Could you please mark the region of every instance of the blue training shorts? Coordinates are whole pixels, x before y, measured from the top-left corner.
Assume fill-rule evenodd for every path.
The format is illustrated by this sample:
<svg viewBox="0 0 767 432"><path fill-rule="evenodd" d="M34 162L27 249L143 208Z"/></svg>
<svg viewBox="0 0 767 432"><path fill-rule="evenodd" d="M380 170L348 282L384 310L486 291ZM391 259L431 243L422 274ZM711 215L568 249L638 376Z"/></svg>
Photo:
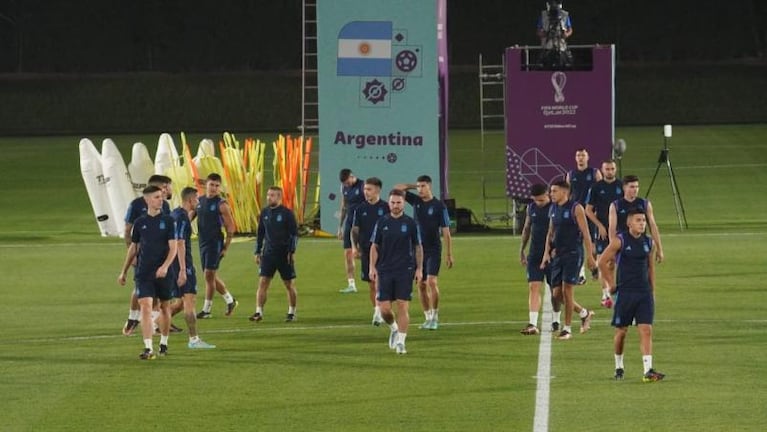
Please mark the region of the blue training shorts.
<svg viewBox="0 0 767 432"><path fill-rule="evenodd" d="M563 284L576 285L579 279L580 272L583 262L583 254L577 251L573 251L565 254L555 256L550 263L551 279L551 287L557 287Z"/></svg>
<svg viewBox="0 0 767 432"><path fill-rule="evenodd" d="M160 278L149 280L135 280L137 296L139 298L151 297L152 298L156 297L163 301L169 300L172 298L173 282L171 278L172 276L170 272L165 278Z"/></svg>
<svg viewBox="0 0 767 432"><path fill-rule="evenodd" d="M441 249L429 250L424 249L423 264L423 272L422 279L424 283L429 275L434 276L438 276L441 265Z"/></svg>
<svg viewBox="0 0 767 432"><path fill-rule="evenodd" d="M412 297L414 274L414 270L409 270L392 274L378 274L377 291L377 301L388 301L401 300L410 301Z"/></svg>
<svg viewBox="0 0 767 432"><path fill-rule="evenodd" d="M185 284L179 287L176 282L177 280L177 275L173 278L174 284L174 298L182 298L186 294L191 294L196 295L197 293L196 284L197 286L196 272L193 266L191 267L187 267L186 271L186 275L187 279Z"/></svg>
<svg viewBox="0 0 767 432"><path fill-rule="evenodd" d="M545 281L548 285L553 287L551 277L551 264L547 265L542 271L540 268L540 264L542 260L542 256L535 256L527 255L527 268L526 273L528 282L541 282Z"/></svg>
<svg viewBox="0 0 767 432"><path fill-rule="evenodd" d="M278 270L283 281L291 280L296 278L296 274L294 265L288 262L287 256L287 252L276 254L270 253L262 255L260 259L259 276L272 278Z"/></svg>
<svg viewBox="0 0 767 432"><path fill-rule="evenodd" d="M352 247L351 237L352 225L352 215L347 215L344 220L343 229L343 249L351 249Z"/></svg>
<svg viewBox="0 0 767 432"><path fill-rule="evenodd" d="M208 243L200 244L200 250L201 268L204 270L217 270L219 267L221 259L221 252L223 248L223 241L217 241Z"/></svg>
<svg viewBox="0 0 767 432"><path fill-rule="evenodd" d="M634 320L639 324L652 324L654 317L654 299L652 293L646 292L619 291L615 296L614 312L611 325L615 327L626 327L631 325Z"/></svg>

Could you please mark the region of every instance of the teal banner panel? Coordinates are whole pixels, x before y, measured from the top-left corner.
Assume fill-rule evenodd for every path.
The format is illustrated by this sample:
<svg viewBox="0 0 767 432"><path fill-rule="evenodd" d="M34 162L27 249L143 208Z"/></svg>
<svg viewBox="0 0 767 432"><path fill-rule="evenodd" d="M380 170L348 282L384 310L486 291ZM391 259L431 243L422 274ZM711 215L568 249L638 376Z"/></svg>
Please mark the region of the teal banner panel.
<svg viewBox="0 0 767 432"><path fill-rule="evenodd" d="M319 149L321 224L323 230L335 233L339 225L339 213L341 197L338 173L342 168L349 168L361 179L374 176L382 179L384 186L382 192L384 200L395 183L415 183L417 176L425 174L431 176L435 196L440 197L441 175L440 162L438 52L437 37L438 31L437 0L319 0L317 5L319 110Z"/></svg>

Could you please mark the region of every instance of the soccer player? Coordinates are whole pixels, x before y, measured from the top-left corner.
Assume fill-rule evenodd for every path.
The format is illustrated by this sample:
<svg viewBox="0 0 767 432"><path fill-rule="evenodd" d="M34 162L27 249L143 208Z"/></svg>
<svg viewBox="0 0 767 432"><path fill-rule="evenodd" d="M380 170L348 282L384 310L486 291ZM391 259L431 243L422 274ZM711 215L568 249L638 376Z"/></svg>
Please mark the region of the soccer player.
<svg viewBox="0 0 767 432"><path fill-rule="evenodd" d="M551 206L551 202L548 192L548 187L544 184L536 184L531 187L531 197L533 202L528 205L522 235L520 251L520 263L527 268L526 274L529 286L528 302L529 306L529 324L519 332L524 335L534 335L540 333L537 326L541 300L540 289L544 279L551 287L550 272L548 266L541 270L540 266L545 248L546 237L549 225L549 213ZM559 331L560 311L561 304L552 296L553 315L552 324L552 331ZM530 245L528 255L524 254L529 241Z"/></svg>
<svg viewBox="0 0 767 432"><path fill-rule="evenodd" d="M136 198L130 203L125 216L125 229L123 237L128 249L131 245L131 235L133 224L137 218L147 213L147 203L143 195ZM135 289L131 294L130 303L129 315L123 328L122 333L126 336L132 335L139 323L140 313L138 299ZM148 180L148 185L159 187L162 191L166 200L172 197L171 179L167 176L154 174ZM162 210L162 214L170 214L170 207L167 201L163 201ZM154 322L159 314L159 310L152 313L152 321Z"/></svg>
<svg viewBox="0 0 767 432"><path fill-rule="evenodd" d="M550 222L545 244L544 254L540 266L541 270L550 262L553 295L565 304L565 322L557 338L561 340L567 340L572 338L571 324L573 312L577 310L581 319L581 333L588 331L595 312L583 308L575 302L573 288L578 283L578 274L583 262L584 251L590 251L592 247L583 206L570 196L569 184L563 180L552 183L551 190L551 198L553 202L550 212ZM589 269L594 268L596 264L591 253L586 254Z"/></svg>
<svg viewBox="0 0 767 432"><path fill-rule="evenodd" d="M609 243L609 235L608 231L609 223L609 208L611 203L617 199L623 197L623 185L621 180L617 179L616 174L616 163L612 160L607 160L602 163L601 168L603 179L595 183L591 188L588 193L586 208L586 216L596 228L592 233L592 239L595 245L595 250L597 258L601 255ZM599 276L602 289L602 296L601 305L606 308L611 308L613 303L603 277Z"/></svg>
<svg viewBox="0 0 767 432"><path fill-rule="evenodd" d="M345 267L348 284L346 288L340 290L341 293L357 293L354 271L355 271L354 256L352 249L351 235L353 212L359 204L365 201L364 190L364 181L355 176L350 169L345 168L339 171L339 179L341 184L340 223L338 233L338 237L343 243L345 262Z"/></svg>
<svg viewBox="0 0 767 432"><path fill-rule="evenodd" d="M140 311L140 318L144 349L138 358L145 360L156 359L152 338L154 329L151 317L153 301L156 296L160 302L160 312L159 323L161 332L160 343L160 355L165 356L168 351L168 344L170 317L169 301L171 298L172 282L168 276L168 271L176 255L177 249L174 220L168 215L162 214L164 195L161 188L151 185L142 191L147 204L147 214L139 217L134 222L131 234L131 244L127 251L125 260L118 278L118 283L124 286L126 282L126 274L134 259L138 257L134 278Z"/></svg>
<svg viewBox="0 0 767 432"><path fill-rule="evenodd" d="M255 313L248 319L255 322L262 321L264 314L263 309L267 299L267 291L274 275L278 270L286 288L289 306L285 321L292 322L296 320L297 293L295 283L296 274L294 264L294 257L296 250L298 235L296 219L292 211L282 205L282 188L272 185L267 191L267 207L263 209L259 218L256 247L254 260L259 267L259 282L256 299L257 306Z"/></svg>
<svg viewBox="0 0 767 432"><path fill-rule="evenodd" d="M623 197L616 200L610 205L609 212L609 220L608 233L611 242L618 232L625 232L627 229L627 215L630 210L635 208L644 211L651 236L655 244L656 250L655 258L657 263L661 263L664 257L659 230L655 221L653 211L652 205L648 199L638 197L639 189L639 178L635 175L627 175L622 179L623 187Z"/></svg>
<svg viewBox="0 0 767 432"><path fill-rule="evenodd" d="M369 254L373 230L377 221L383 216L389 213L388 203L380 199L382 184L381 180L375 176L365 179L364 192L366 200L358 205L354 212L351 235L352 250L356 258L360 258L361 274L361 280L368 282L370 299L374 309L372 324L378 327L383 321L378 304L376 300L376 283L369 278Z"/></svg>
<svg viewBox="0 0 767 432"><path fill-rule="evenodd" d="M615 369L615 380L623 380L624 372L623 353L628 326L635 320L640 340L640 348L644 369L643 382L653 382L662 380L665 375L654 370L652 354L652 327L654 315L655 275L653 255L656 251L653 240L645 234L647 218L643 210L634 207L627 214L627 230L616 235L611 241L599 260L599 267L609 284L617 294L612 324L615 328L614 343ZM610 269L611 261L617 262L617 276Z"/></svg>
<svg viewBox="0 0 767 432"><path fill-rule="evenodd" d="M191 237L192 231L189 216L196 208L198 203L197 190L192 187L185 187L181 193L182 204L171 213L176 225L177 251L177 257L173 264L173 272L177 277L175 282L177 294L181 299L181 303L188 328L189 335L188 348L193 349L206 349L215 348L215 345L208 344L199 337L197 330L196 305L196 287L197 279L192 256Z"/></svg>
<svg viewBox="0 0 767 432"><path fill-rule="evenodd" d="M414 209L414 217L421 230L424 254L424 273L418 286L420 299L426 321L419 327L423 329L436 330L439 325L439 309L440 293L438 285L438 276L441 265L442 253L442 247L441 234L446 246L446 266L451 269L454 263L452 252L452 240L449 228L449 219L447 209L443 202L434 196L431 189L432 179L427 175L422 175L417 178L416 184L399 184L394 187L400 190L416 189L417 193L407 192L405 196L407 201Z"/></svg>
<svg viewBox="0 0 767 432"><path fill-rule="evenodd" d="M204 304L202 309L197 315L198 319L211 318L214 291L219 292L223 297L227 305L225 316L230 316L238 304L237 300L233 297L217 274L221 259L225 256L231 243L235 228L233 217L229 205L225 199L221 197L221 176L216 173L210 173L206 179L206 190L205 195L199 198L196 212L201 263L204 273L206 287ZM226 231L222 233L222 225Z"/></svg>
<svg viewBox="0 0 767 432"><path fill-rule="evenodd" d="M588 166L589 160L589 156L588 152L584 147L576 150L575 156L576 168L568 172L566 176L566 180L570 185L570 196L584 207L587 205L588 192L594 183L602 180L602 174L598 169ZM586 283L585 273L583 268L581 268L578 283L579 285ZM592 236L596 229L591 221L587 220L587 225ZM593 255L594 251L585 251Z"/></svg>
<svg viewBox="0 0 767 432"><path fill-rule="evenodd" d="M390 213L379 219L374 228L370 250L369 278L376 283L379 303L383 320L390 326L389 347L399 354L407 354L405 345L409 323L409 303L412 297L413 279L420 285L423 273L423 251L420 230L415 220L404 214L405 192L394 188L389 194L388 202ZM395 300L397 305L396 321L391 306Z"/></svg>

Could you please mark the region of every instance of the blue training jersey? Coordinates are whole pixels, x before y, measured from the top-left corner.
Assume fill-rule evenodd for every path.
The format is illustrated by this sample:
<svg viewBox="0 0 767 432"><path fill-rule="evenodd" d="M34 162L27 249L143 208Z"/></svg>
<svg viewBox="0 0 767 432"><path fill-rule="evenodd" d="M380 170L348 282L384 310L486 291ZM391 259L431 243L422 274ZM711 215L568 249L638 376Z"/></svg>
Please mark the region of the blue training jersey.
<svg viewBox="0 0 767 432"><path fill-rule="evenodd" d="M129 205L127 210L126 215L124 220L126 224L133 224L137 218L143 215L147 215L147 205L146 200L142 197L138 197L133 200ZM170 214L170 207L167 201L163 201L162 214Z"/></svg>
<svg viewBox="0 0 767 432"><path fill-rule="evenodd" d="M296 250L298 235L296 219L292 211L284 206L280 205L275 207L267 207L262 210L259 220L255 254L260 255L294 253Z"/></svg>
<svg viewBox="0 0 767 432"><path fill-rule="evenodd" d="M378 251L378 258L376 264L376 268L379 273L390 273L415 270L415 247L422 244L420 230L414 219L404 214L397 218L389 214L379 219L374 228L372 238L372 243L376 244Z"/></svg>
<svg viewBox="0 0 767 432"><path fill-rule="evenodd" d="M423 246L425 250L437 250L441 248L441 238L442 228L449 227L449 218L447 209L443 202L435 197L428 201L424 201L420 196L411 192L406 192L406 200L414 209L414 218L418 224L421 230Z"/></svg>
<svg viewBox="0 0 767 432"><path fill-rule="evenodd" d="M211 198L203 196L199 198L199 202L196 208L196 215L198 226L198 237L201 246L211 242L219 242L224 239L222 231L223 221L220 210L220 204L224 201L219 195Z"/></svg>
<svg viewBox="0 0 767 432"><path fill-rule="evenodd" d="M179 255L183 253L185 256L185 262L188 269L193 266L191 239L192 232L191 223L186 210L181 207L177 207L171 214L171 216L174 220L176 225L176 239L185 241L185 251L176 251ZM179 268L178 260L174 260L174 268L177 269Z"/></svg>
<svg viewBox="0 0 767 432"><path fill-rule="evenodd" d="M626 232L628 231L627 222L628 213L634 208L646 213L649 201L646 199L637 197L634 201L628 201L622 197L613 202L616 209L617 220L616 233Z"/></svg>
<svg viewBox="0 0 767 432"><path fill-rule="evenodd" d="M588 167L582 171L575 169L570 171L569 173L570 193L571 199L574 199L581 204L585 206L587 195L589 190L596 181L596 177L598 170L595 168Z"/></svg>
<svg viewBox="0 0 767 432"><path fill-rule="evenodd" d="M609 225L609 207L611 203L618 199L623 197L623 185L621 180L617 179L610 183L602 180L594 184L589 191L587 199L587 203L593 206L599 221L606 227Z"/></svg>
<svg viewBox="0 0 767 432"><path fill-rule="evenodd" d="M619 292L650 292L649 271L649 262L653 245L652 239L643 233L638 237L634 237L629 232L617 234L621 241L621 248L616 257L616 287Z"/></svg>
<svg viewBox="0 0 767 432"><path fill-rule="evenodd" d="M582 236L575 214L575 209L578 203L571 198L561 206L556 204L552 205L550 211L550 219L553 226L553 245L558 255L582 250Z"/></svg>
<svg viewBox="0 0 767 432"><path fill-rule="evenodd" d="M364 190L364 180L357 178L357 180L353 185L349 186L343 185L341 191L344 198L344 207L346 211L346 217L351 218L354 210L358 205L365 201Z"/></svg>
<svg viewBox="0 0 767 432"><path fill-rule="evenodd" d="M369 251L372 240L372 236L375 225L378 220L385 215L389 214L389 207L387 202L380 200L372 204L366 201L358 205L354 212L352 225L358 227L359 231L358 240L359 238L359 247L362 254L367 255Z"/></svg>
<svg viewBox="0 0 767 432"><path fill-rule="evenodd" d="M549 226L549 213L552 205L551 201L545 205L539 208L534 202L527 206L527 214L530 219L530 229L531 234L530 239L529 256L534 257L542 257L545 250L545 244Z"/></svg>
<svg viewBox="0 0 767 432"><path fill-rule="evenodd" d="M161 214L154 216L144 215L135 220L132 228L131 241L138 244L138 256L135 277L136 280L154 280L156 271L163 263L167 257L169 249L168 242L176 239L174 220L168 215Z"/></svg>

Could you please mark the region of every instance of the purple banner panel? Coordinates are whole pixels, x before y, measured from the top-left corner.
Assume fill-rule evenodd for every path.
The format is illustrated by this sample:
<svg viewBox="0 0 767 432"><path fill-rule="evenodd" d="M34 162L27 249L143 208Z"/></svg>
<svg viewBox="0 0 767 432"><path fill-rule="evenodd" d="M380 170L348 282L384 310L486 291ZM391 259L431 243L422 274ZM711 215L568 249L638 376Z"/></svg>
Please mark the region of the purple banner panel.
<svg viewBox="0 0 767 432"><path fill-rule="evenodd" d="M528 70L524 64L525 48L507 48L505 58L506 93L505 97L507 172L507 196L515 198L529 198L530 185L537 183L549 184L562 177L575 166L575 153L577 149L586 148L590 156L590 166L598 167L602 161L611 158L614 135L614 46L592 46L593 69L589 71L558 71Z"/></svg>

